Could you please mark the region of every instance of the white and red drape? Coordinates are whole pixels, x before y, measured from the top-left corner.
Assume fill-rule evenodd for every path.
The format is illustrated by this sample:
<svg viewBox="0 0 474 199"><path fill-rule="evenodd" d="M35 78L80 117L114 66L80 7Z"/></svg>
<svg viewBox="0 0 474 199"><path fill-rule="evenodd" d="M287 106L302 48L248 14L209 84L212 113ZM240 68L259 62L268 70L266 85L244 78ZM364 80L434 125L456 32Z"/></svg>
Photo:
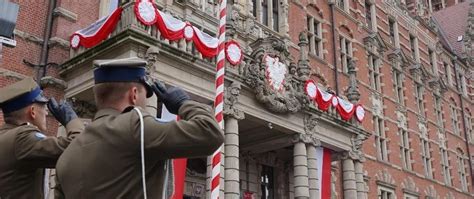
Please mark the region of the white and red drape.
<svg viewBox="0 0 474 199"><path fill-rule="evenodd" d="M79 30L75 32L71 35L70 40L71 47L75 49L81 46L88 48L92 47L96 45L107 38L110 34L116 27L117 23L120 19L123 8L119 7L109 15L100 19L92 24L86 28Z"/></svg>
<svg viewBox="0 0 474 199"><path fill-rule="evenodd" d="M318 87L313 80L307 80L305 84L305 91L308 96L316 103L318 108L323 111L327 111L331 105L335 108L343 120L348 120L355 115L356 119L361 123L365 115L365 111L363 107L359 104L355 105L350 102L324 90Z"/></svg>
<svg viewBox="0 0 474 199"><path fill-rule="evenodd" d="M331 150L328 149L323 147L317 147L316 150L317 168L318 174L317 174L319 182L318 183L319 194L321 194L315 198L325 199L330 199L331 197Z"/></svg>

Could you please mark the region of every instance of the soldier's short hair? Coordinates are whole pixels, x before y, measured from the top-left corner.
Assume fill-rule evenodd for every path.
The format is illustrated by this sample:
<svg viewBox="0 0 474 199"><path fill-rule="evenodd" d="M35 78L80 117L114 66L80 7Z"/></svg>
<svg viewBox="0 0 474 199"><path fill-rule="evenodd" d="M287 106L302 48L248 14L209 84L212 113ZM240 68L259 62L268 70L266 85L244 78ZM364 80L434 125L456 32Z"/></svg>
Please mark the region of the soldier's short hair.
<svg viewBox="0 0 474 199"><path fill-rule="evenodd" d="M96 104L99 109L102 108L107 107L107 105L115 104L118 101L122 99L126 96L127 91L133 87L140 87L143 85L142 84L134 82L108 82L104 83L97 84L93 87L93 91L95 96L95 100Z"/></svg>

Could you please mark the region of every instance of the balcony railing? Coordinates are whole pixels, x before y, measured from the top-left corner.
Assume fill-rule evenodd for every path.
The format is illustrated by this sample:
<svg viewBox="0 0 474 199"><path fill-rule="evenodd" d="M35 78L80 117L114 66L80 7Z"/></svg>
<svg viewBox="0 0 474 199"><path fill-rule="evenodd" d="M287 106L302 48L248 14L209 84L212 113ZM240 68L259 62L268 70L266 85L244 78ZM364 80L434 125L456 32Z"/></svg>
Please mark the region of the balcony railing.
<svg viewBox="0 0 474 199"><path fill-rule="evenodd" d="M138 32L142 34L147 37L155 39L159 45L172 48L177 50L181 53L185 53L192 57L196 59L200 59L211 64L215 64L216 58L207 58L203 57L201 53L196 49L192 41L187 41L185 38L174 41L171 41L162 37L161 33L158 28L154 25L148 26L142 24L136 17L134 11L134 2L124 4L122 13L121 18L117 24L115 30L109 35L108 40L126 31L130 30ZM88 49L81 46L80 48L70 50L70 58L73 58L88 50Z"/></svg>

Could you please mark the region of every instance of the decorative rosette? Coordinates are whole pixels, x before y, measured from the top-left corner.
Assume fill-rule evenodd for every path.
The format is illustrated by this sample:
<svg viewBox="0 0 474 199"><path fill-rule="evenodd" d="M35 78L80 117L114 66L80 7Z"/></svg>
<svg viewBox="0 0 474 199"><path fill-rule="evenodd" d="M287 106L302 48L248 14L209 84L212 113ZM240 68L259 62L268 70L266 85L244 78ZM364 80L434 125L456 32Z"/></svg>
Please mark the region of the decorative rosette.
<svg viewBox="0 0 474 199"><path fill-rule="evenodd" d="M318 89L316 85L313 80L308 80L305 82L305 86L304 88L306 89L304 89L306 93L311 99L315 100L315 99L317 95Z"/></svg>
<svg viewBox="0 0 474 199"><path fill-rule="evenodd" d="M137 0L136 4L135 2L134 10L137 17L140 22L145 25L150 25L155 24L158 18L157 17L157 12L155 7L153 4L153 3L148 0Z"/></svg>
<svg viewBox="0 0 474 199"><path fill-rule="evenodd" d="M187 24L184 29L184 36L188 41L193 39L194 35L194 31L191 25L189 24Z"/></svg>
<svg viewBox="0 0 474 199"><path fill-rule="evenodd" d="M365 115L365 111L363 107L359 104L360 105L357 105L355 109L355 113L356 117L359 122L362 122L363 118L364 120Z"/></svg>
<svg viewBox="0 0 474 199"><path fill-rule="evenodd" d="M242 60L243 56L242 50L240 46L236 41L232 40L226 42L226 47L225 51L226 55L226 59L234 66L240 64Z"/></svg>

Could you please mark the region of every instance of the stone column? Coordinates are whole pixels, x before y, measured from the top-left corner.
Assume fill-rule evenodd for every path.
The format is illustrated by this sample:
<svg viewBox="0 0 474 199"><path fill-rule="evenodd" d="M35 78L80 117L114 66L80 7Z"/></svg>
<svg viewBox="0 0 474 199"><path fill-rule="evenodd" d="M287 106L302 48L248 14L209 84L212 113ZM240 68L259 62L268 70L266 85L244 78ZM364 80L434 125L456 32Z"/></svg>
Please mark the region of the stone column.
<svg viewBox="0 0 474 199"><path fill-rule="evenodd" d="M357 160L354 162L355 170L355 174L357 193L357 199L366 199L367 197L365 189L365 186L363 174L363 165L361 161Z"/></svg>
<svg viewBox="0 0 474 199"><path fill-rule="evenodd" d="M238 121L244 119L244 113L234 106L238 103L238 97L240 93L241 88L239 83L235 82L225 89L226 91L224 103L225 127L225 138L224 149L226 152L225 161L225 165L224 172L225 170L224 189L224 198L229 199L240 199L240 180L239 171L240 173L239 164L239 130Z"/></svg>
<svg viewBox="0 0 474 199"><path fill-rule="evenodd" d="M307 152L305 142L309 136L305 134L296 134L294 137L294 160L293 165L294 163L294 198L299 199L309 199L309 190L308 171Z"/></svg>
<svg viewBox="0 0 474 199"><path fill-rule="evenodd" d="M309 198L312 199L318 199L319 197L320 192L318 184L318 172L316 154L316 147L320 147L320 141L316 139L313 138L309 144L307 146L307 152L308 168L308 172L309 192Z"/></svg>
<svg viewBox="0 0 474 199"><path fill-rule="evenodd" d="M353 199L357 198L357 194L355 172L355 168L353 159L351 159L348 155L344 155L347 156L343 158L343 169L342 167L343 173L343 184L344 198L347 199Z"/></svg>

